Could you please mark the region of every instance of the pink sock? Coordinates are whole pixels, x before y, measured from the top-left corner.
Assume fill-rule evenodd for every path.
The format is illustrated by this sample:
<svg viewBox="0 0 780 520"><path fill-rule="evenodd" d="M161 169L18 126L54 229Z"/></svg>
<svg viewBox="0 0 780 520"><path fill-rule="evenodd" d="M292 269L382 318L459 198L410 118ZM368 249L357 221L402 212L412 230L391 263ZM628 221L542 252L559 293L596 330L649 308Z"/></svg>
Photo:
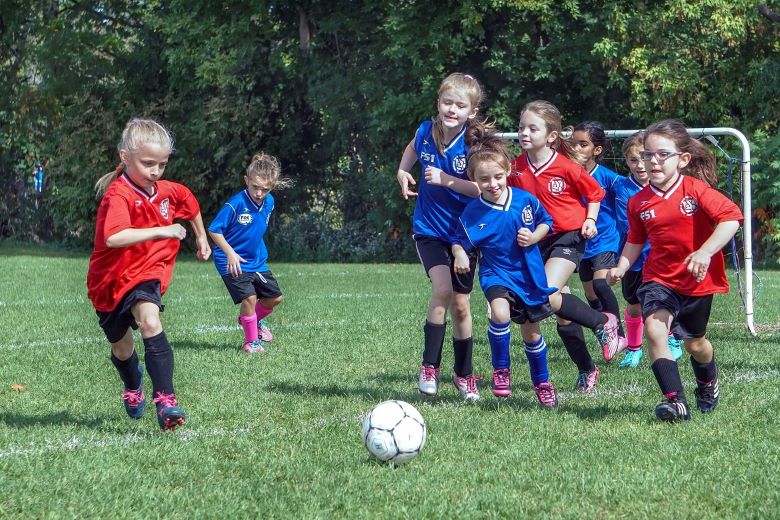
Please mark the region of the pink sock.
<svg viewBox="0 0 780 520"><path fill-rule="evenodd" d="M264 306L259 302L257 302L255 307L257 320L261 320L263 319L273 312L273 308L268 308Z"/></svg>
<svg viewBox="0 0 780 520"><path fill-rule="evenodd" d="M240 315L239 317L239 321L243 329L245 338L245 343L250 343L256 341L258 337L257 315L244 316Z"/></svg>
<svg viewBox="0 0 780 520"><path fill-rule="evenodd" d="M641 349L642 343L644 325L642 316L633 317L629 315L628 311L624 309L624 315L626 326L626 337L629 350L637 350Z"/></svg>

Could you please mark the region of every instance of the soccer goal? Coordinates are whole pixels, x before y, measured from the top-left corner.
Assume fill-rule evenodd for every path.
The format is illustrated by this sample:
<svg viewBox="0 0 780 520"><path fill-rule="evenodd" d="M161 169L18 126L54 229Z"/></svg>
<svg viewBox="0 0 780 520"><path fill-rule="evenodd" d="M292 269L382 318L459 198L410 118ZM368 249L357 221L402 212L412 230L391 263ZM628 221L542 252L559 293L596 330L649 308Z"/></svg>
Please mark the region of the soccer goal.
<svg viewBox="0 0 780 520"><path fill-rule="evenodd" d="M742 232L744 272L744 278L740 275L738 262L737 249L733 239L731 245L738 288L744 305L746 325L749 331L753 336L757 335L754 322L753 272L752 243L752 200L751 195L750 148L749 143L744 134L734 128L720 127L711 128L689 128L688 132L691 136L708 141L712 145L728 160L728 167L726 183L729 196L733 197L733 171L736 164L740 165L739 171L740 177L738 184L741 188L743 220ZM716 136L730 136L736 138L741 148L741 160L730 156L721 147ZM604 130L608 139L624 139L633 135L640 130ZM500 133L499 136L508 140L516 141L518 137L517 132L511 133ZM614 162L623 158L613 152L611 158ZM620 169L625 172L627 168Z"/></svg>

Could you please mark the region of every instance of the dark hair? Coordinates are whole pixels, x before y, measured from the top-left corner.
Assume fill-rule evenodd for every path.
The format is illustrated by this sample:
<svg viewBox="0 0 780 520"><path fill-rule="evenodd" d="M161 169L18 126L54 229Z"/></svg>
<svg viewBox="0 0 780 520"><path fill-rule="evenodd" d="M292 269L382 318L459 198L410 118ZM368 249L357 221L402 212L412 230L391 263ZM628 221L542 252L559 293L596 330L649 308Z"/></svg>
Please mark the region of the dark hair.
<svg viewBox="0 0 780 520"><path fill-rule="evenodd" d="M574 127L573 131L582 131L587 132L590 140L594 146L600 146L603 150L599 154L594 156L594 162L599 163L606 149L608 143L602 122L588 120L581 122Z"/></svg>
<svg viewBox="0 0 780 520"><path fill-rule="evenodd" d="M688 134L687 129L682 121L675 119L668 119L651 124L645 131L644 140L646 141L650 135L657 134L672 140L679 151L691 154L691 159L681 172L706 182L713 187L717 184L717 173L715 159L712 153L699 141Z"/></svg>
<svg viewBox="0 0 780 520"><path fill-rule="evenodd" d="M470 148L467 157L467 171L469 179L474 180L474 172L478 165L484 162L494 162L510 172L511 168L511 159L508 149L504 140L494 134L484 135L484 137Z"/></svg>

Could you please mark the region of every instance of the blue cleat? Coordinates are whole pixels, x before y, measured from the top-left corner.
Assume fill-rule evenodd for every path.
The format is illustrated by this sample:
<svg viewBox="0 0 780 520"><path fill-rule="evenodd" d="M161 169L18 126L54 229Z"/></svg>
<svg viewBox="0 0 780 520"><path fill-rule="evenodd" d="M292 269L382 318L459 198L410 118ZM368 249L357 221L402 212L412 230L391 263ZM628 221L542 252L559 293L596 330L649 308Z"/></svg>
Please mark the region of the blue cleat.
<svg viewBox="0 0 780 520"><path fill-rule="evenodd" d="M186 416L182 409L177 406L177 402L175 394L166 394L162 392L158 392L157 396L153 399L153 403L156 405L158 422L163 431L174 430L179 426L185 425Z"/></svg>
<svg viewBox="0 0 780 520"><path fill-rule="evenodd" d="M144 371L143 367L139 362L138 369L140 379L140 383L138 389L130 389L126 388L122 394L122 399L124 402L125 409L129 417L133 419L140 419L145 411L145 396L143 390L144 384L143 377Z"/></svg>
<svg viewBox="0 0 780 520"><path fill-rule="evenodd" d="M672 354L675 361L679 360L683 353L683 340L677 339L673 335L669 335L668 340L668 347Z"/></svg>

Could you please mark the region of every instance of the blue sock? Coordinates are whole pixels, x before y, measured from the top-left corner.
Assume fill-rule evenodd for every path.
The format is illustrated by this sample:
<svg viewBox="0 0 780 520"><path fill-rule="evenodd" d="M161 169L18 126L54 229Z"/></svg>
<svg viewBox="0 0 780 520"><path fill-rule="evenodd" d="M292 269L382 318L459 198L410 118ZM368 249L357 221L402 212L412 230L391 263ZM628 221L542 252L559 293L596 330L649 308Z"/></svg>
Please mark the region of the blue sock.
<svg viewBox="0 0 780 520"><path fill-rule="evenodd" d="M511 322L499 323L489 320L489 324L488 337L491 349L492 359L492 364L494 369L510 368L510 343L511 339L510 326Z"/></svg>
<svg viewBox="0 0 780 520"><path fill-rule="evenodd" d="M549 378L547 359L547 346L542 336L535 344L524 343L525 347L525 353L529 363L529 367L532 381L535 387L543 382L547 382Z"/></svg>

